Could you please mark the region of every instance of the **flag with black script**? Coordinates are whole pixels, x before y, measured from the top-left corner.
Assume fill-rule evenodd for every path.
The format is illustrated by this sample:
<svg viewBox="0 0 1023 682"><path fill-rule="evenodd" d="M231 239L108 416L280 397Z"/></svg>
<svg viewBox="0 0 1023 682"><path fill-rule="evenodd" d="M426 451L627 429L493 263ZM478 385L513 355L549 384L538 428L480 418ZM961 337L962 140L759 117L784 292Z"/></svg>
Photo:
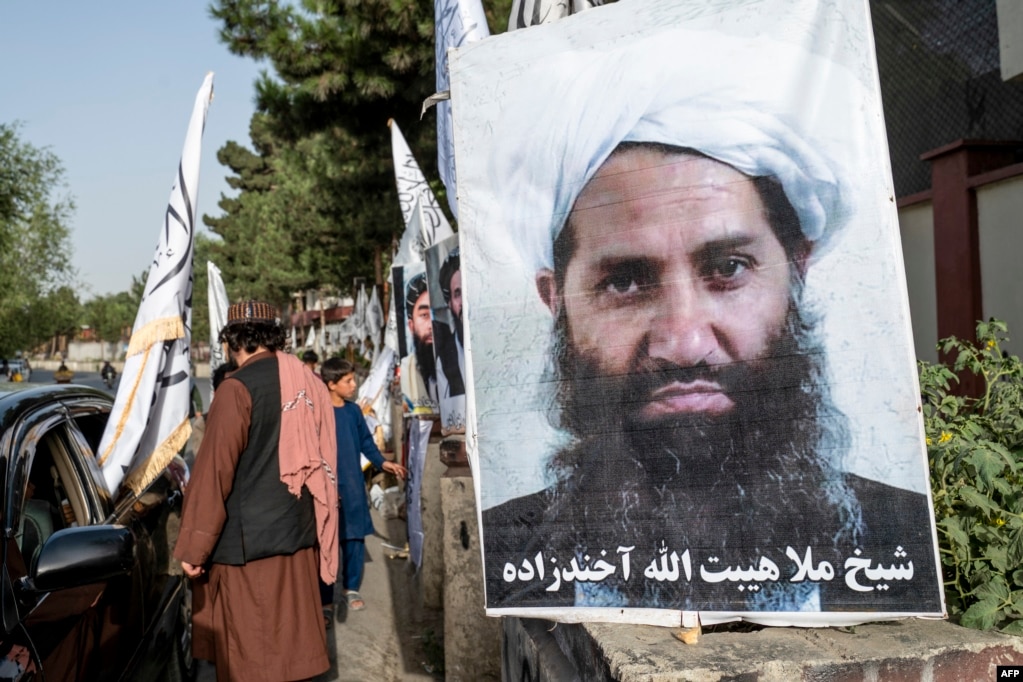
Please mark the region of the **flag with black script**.
<svg viewBox="0 0 1023 682"><path fill-rule="evenodd" d="M158 245L150 266L143 296L135 321L122 377L111 414L100 444L99 461L107 487L113 495L123 486L138 495L155 479L187 441L191 432L189 420L191 319L193 256L202 133L213 90L213 72L205 77L196 97L181 157L160 229Z"/></svg>

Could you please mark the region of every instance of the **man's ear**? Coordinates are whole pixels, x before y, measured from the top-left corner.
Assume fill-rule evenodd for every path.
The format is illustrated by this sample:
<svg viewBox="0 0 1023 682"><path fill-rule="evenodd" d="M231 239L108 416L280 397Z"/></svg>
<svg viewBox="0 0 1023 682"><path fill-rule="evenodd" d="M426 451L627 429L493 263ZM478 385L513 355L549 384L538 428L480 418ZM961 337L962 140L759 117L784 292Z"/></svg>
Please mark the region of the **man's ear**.
<svg viewBox="0 0 1023 682"><path fill-rule="evenodd" d="M537 272L535 280L538 293L541 299L551 312L554 318L558 318L560 306L560 297L557 288L557 284L554 272L546 267Z"/></svg>

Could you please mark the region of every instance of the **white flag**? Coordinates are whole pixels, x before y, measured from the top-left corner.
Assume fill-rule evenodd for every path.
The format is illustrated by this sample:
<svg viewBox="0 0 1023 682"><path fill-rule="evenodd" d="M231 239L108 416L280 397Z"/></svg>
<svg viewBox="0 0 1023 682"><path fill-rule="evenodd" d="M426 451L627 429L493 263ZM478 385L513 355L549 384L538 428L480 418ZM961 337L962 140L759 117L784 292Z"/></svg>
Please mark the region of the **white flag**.
<svg viewBox="0 0 1023 682"><path fill-rule="evenodd" d="M604 0L513 0L508 25L509 31L552 22L567 16L604 4Z"/></svg>
<svg viewBox="0 0 1023 682"><path fill-rule="evenodd" d="M353 319L353 325L357 340L362 341L368 334L366 323L366 311L368 303L368 299L364 284L362 284L356 297L356 301L352 315Z"/></svg>
<svg viewBox="0 0 1023 682"><path fill-rule="evenodd" d="M378 353L379 349L380 336L380 332L385 322L383 309L380 300L378 287L374 286L366 312L366 322L367 336L372 340L374 347L374 353Z"/></svg>
<svg viewBox="0 0 1023 682"><path fill-rule="evenodd" d="M480 0L435 0L436 92L449 90L449 81L447 65L447 50L490 36L489 30ZM455 161L454 157L453 128L450 101L442 101L437 104L437 125L438 171L447 191L448 203L454 216L458 221Z"/></svg>
<svg viewBox="0 0 1023 682"><path fill-rule="evenodd" d="M396 254L393 260L393 265L402 265L423 261L425 250L438 242L455 235L446 221L438 225L431 220L425 206L428 202L426 193L421 193L417 198L412 210L406 230L402 237Z"/></svg>
<svg viewBox="0 0 1023 682"><path fill-rule="evenodd" d="M198 93L187 130L181 158L161 227L158 243L134 325L114 406L100 443L98 462L109 491L114 497L123 485L139 495L160 473L186 443L191 432L189 417L191 365L190 360L192 269L202 133L213 88L213 73L208 73Z"/></svg>
<svg viewBox="0 0 1023 682"><path fill-rule="evenodd" d="M223 346L219 341L219 334L226 324L227 320L228 300L225 286L219 268L213 263L207 260L208 280L208 295L210 338L210 370L211 374L226 362ZM211 382L209 401L212 402L214 390Z"/></svg>
<svg viewBox="0 0 1023 682"><path fill-rule="evenodd" d="M428 229L444 232L448 235L452 233L451 228L424 176L412 154L396 122L391 119L388 123L391 130L393 160L398 194L403 220L407 232L417 199L421 202L423 216ZM401 265L396 261L393 265Z"/></svg>

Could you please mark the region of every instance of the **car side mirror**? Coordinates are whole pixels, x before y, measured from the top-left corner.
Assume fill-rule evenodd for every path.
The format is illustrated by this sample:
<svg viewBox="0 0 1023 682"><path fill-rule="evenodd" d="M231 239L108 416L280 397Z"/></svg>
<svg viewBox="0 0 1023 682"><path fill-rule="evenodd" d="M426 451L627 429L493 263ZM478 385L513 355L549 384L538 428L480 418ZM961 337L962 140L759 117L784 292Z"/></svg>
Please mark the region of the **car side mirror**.
<svg viewBox="0 0 1023 682"><path fill-rule="evenodd" d="M45 543L39 553L35 568L23 582L27 589L39 592L46 592L102 582L121 576L130 574L135 562L135 538L127 527L116 525L104 525L62 529L53 534Z"/></svg>

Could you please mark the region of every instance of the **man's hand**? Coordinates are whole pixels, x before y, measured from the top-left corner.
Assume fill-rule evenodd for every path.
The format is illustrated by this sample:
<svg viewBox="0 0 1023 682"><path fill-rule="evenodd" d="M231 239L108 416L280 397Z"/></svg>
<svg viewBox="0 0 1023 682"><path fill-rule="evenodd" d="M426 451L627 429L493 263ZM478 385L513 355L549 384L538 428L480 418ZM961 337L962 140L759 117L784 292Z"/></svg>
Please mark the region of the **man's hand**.
<svg viewBox="0 0 1023 682"><path fill-rule="evenodd" d="M407 476L407 470L402 466L394 462L389 461L385 461L382 467L383 471L394 474L396 476L404 480Z"/></svg>
<svg viewBox="0 0 1023 682"><path fill-rule="evenodd" d="M204 570L201 566L197 566L182 560L181 565L184 572L189 578L195 579L204 574Z"/></svg>

